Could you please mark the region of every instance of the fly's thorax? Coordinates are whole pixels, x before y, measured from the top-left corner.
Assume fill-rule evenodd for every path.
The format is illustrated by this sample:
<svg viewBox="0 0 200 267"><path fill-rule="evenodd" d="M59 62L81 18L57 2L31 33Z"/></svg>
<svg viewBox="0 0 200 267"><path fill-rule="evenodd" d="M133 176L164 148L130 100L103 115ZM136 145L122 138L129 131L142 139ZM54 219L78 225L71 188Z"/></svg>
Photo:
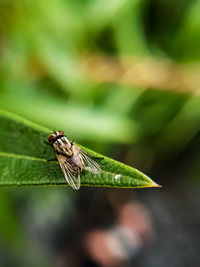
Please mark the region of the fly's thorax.
<svg viewBox="0 0 200 267"><path fill-rule="evenodd" d="M52 145L54 149L57 153L63 154L67 156L72 156L73 154L71 142L68 140L66 136L61 136L63 137L58 138Z"/></svg>

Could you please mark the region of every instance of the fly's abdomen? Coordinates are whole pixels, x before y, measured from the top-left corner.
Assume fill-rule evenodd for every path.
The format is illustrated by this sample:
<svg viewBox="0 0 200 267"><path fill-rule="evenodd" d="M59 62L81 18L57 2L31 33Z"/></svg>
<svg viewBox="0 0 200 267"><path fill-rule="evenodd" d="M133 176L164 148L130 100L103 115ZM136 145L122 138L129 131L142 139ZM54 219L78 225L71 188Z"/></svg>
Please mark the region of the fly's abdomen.
<svg viewBox="0 0 200 267"><path fill-rule="evenodd" d="M73 157L74 155L66 159L68 163L69 163L71 167L76 173L80 173L82 170L82 166L78 164L78 162L73 160Z"/></svg>

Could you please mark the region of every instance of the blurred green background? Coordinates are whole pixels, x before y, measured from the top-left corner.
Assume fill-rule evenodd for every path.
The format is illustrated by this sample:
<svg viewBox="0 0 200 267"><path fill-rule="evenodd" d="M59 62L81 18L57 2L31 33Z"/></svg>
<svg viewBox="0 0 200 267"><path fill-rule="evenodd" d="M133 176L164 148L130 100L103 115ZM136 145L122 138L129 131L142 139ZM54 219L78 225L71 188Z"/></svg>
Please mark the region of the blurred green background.
<svg viewBox="0 0 200 267"><path fill-rule="evenodd" d="M200 0L109 0L40 1L22 0L18 1L0 0L0 108L11 112L54 130L63 130L68 137L85 146L137 168L146 173L163 186L163 189L121 190L82 188L79 193L65 188L17 188L0 190L0 266L7 266L143 266L199 266L200 260L198 253L199 243L198 239L200 218L198 214L200 158L200 101L199 97L200 87L199 79L200 67ZM147 246L140 233L137 246L129 248L127 255L107 257L106 251L101 251L101 257L111 261L100 261L95 253L89 249L89 244L86 234L95 229L115 229L115 225L121 225L116 214L121 218L121 205L129 205L126 203L138 204L142 217L133 209L130 210L134 215L131 221L141 218L139 225L150 219L148 231L144 231L143 236L148 236L147 232L152 232ZM88 63L90 58L94 59L97 54L99 60L93 66ZM127 239L119 244L127 249ZM148 220L144 215L146 211L149 215ZM101 217L96 213L96 209L100 211ZM137 232L133 225L133 232Z"/></svg>

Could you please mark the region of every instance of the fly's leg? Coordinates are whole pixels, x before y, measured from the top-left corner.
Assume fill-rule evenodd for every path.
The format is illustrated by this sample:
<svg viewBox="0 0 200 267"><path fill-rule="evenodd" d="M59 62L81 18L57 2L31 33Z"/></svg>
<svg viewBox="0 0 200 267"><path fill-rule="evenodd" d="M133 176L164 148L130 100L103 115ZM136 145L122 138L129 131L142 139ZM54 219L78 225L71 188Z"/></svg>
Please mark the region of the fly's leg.
<svg viewBox="0 0 200 267"><path fill-rule="evenodd" d="M44 144L49 145L50 145L49 142L45 141L44 140Z"/></svg>
<svg viewBox="0 0 200 267"><path fill-rule="evenodd" d="M90 156L91 159L103 160L105 158L101 157L96 157Z"/></svg>
<svg viewBox="0 0 200 267"><path fill-rule="evenodd" d="M47 159L47 162L50 162L57 161L57 158L53 158L55 159Z"/></svg>

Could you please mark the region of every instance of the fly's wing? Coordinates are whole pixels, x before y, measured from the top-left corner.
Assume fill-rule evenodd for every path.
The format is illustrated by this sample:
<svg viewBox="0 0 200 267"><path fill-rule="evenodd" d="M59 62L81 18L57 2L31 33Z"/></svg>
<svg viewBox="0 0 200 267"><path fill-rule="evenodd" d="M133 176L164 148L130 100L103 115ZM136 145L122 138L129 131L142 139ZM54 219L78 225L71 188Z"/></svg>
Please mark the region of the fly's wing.
<svg viewBox="0 0 200 267"><path fill-rule="evenodd" d="M64 175L65 178L68 184L74 189L78 190L80 187L80 173L75 172L72 167L67 160L67 158L61 155L57 155L57 158Z"/></svg>
<svg viewBox="0 0 200 267"><path fill-rule="evenodd" d="M80 158L81 156L82 162L83 160L84 169L89 171L95 174L99 174L101 171L101 169L99 165L95 160L93 160L91 156L85 151L78 146L74 145L76 149L79 153Z"/></svg>

